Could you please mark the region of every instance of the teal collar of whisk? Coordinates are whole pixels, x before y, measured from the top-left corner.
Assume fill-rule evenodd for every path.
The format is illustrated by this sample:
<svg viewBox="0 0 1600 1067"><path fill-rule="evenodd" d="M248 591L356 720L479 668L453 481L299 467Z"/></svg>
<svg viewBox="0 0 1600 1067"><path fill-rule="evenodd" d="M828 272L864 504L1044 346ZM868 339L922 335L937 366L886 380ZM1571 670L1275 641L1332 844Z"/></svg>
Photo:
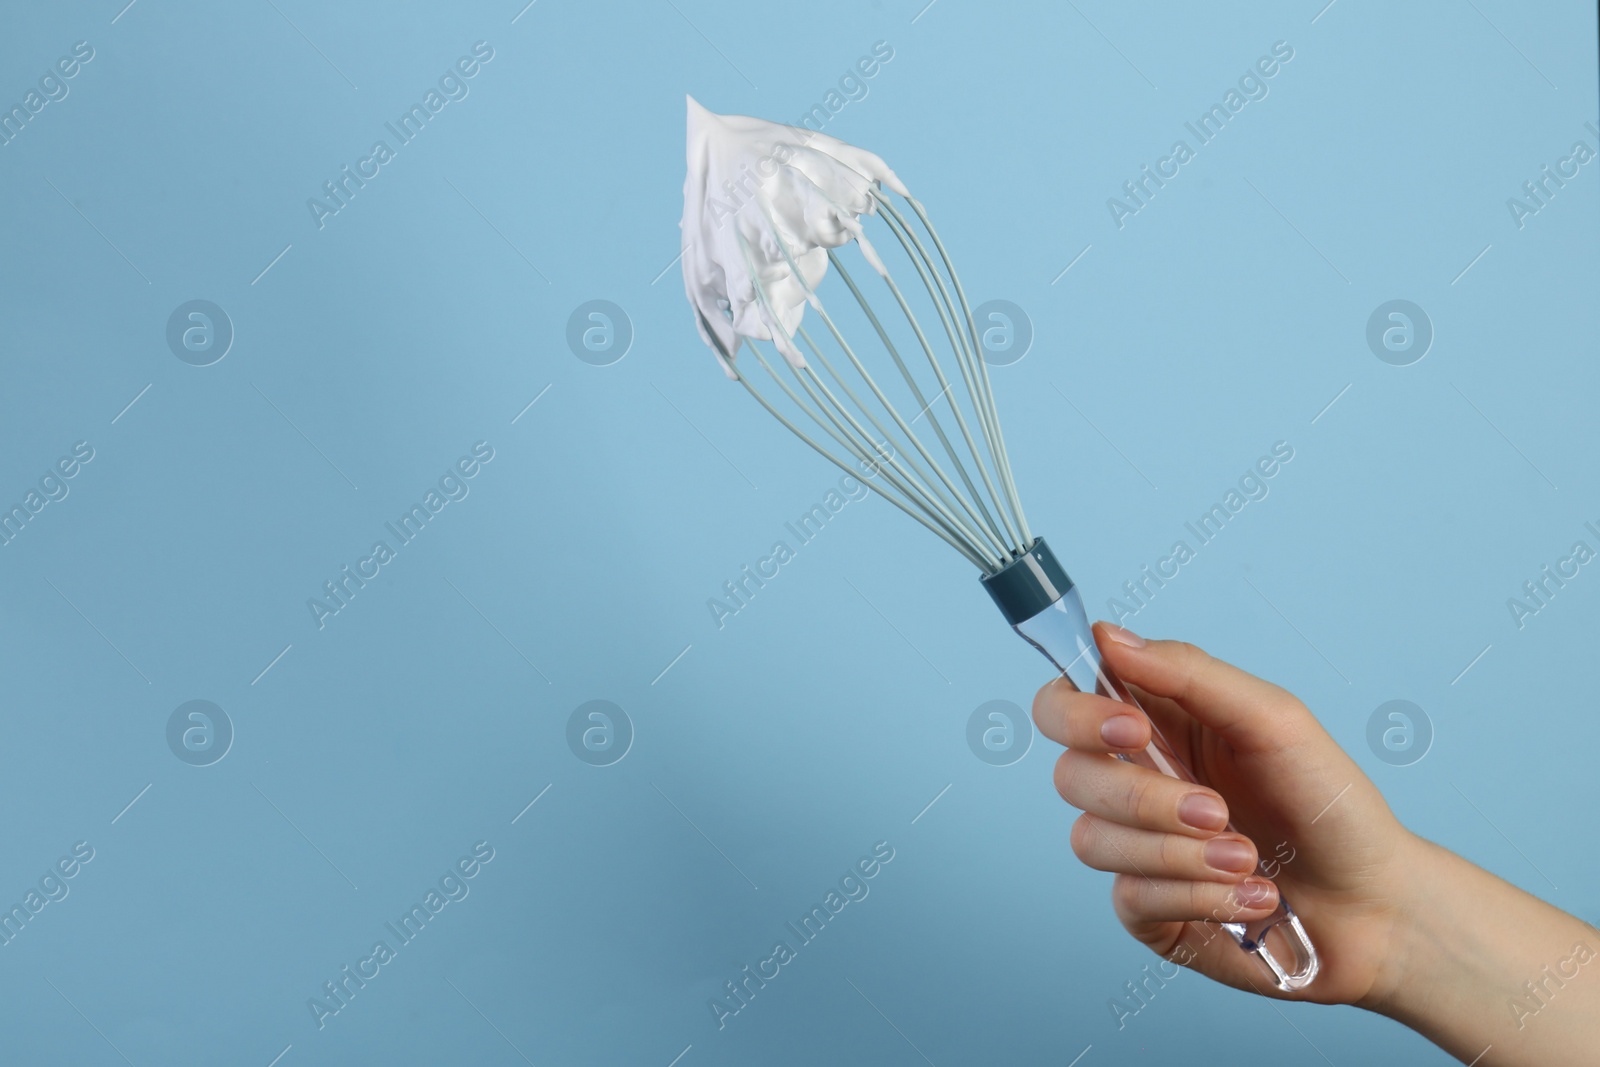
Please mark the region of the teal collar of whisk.
<svg viewBox="0 0 1600 1067"><path fill-rule="evenodd" d="M1035 540L1026 553L1009 563L993 574L982 576L981 582L1010 624L1017 625L1033 617L1058 600L1073 588L1073 583L1043 539Z"/></svg>

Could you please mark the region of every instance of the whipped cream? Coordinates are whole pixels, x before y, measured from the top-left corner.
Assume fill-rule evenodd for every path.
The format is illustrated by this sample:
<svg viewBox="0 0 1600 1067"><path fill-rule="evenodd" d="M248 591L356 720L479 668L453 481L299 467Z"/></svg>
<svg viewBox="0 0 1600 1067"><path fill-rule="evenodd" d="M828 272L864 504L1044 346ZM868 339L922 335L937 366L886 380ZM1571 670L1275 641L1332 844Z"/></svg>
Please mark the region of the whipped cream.
<svg viewBox="0 0 1600 1067"><path fill-rule="evenodd" d="M681 228L684 251L682 265L686 293L697 314L697 328L730 378L736 377L731 364L744 338L771 340L794 367L807 365L792 338L828 267L827 250L856 239L869 263L882 275L884 267L861 229L860 217L876 210L870 190L878 183L905 197L910 193L879 156L818 132L746 116L716 114L687 98L687 170Z"/></svg>

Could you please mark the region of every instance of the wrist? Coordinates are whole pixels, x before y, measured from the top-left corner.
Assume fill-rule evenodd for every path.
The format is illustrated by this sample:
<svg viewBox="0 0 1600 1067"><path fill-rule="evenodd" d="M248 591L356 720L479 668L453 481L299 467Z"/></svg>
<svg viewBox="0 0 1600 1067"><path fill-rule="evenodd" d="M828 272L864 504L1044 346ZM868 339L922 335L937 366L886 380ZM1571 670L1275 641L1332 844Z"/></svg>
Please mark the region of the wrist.
<svg viewBox="0 0 1600 1067"><path fill-rule="evenodd" d="M1599 941L1595 929L1432 842L1410 835L1400 851L1385 961L1368 992L1354 1003L1415 1029L1464 1062L1474 1062L1492 1046L1498 1062L1558 1067L1594 1063L1592 1050L1600 1039L1600 985L1574 983L1567 971L1552 975L1551 960L1564 960ZM1546 975L1545 999L1533 998L1527 987ZM1564 990L1558 1002L1548 995L1551 990ZM1538 1026L1526 1023L1536 1013Z"/></svg>
<svg viewBox="0 0 1600 1067"><path fill-rule="evenodd" d="M1464 901L1473 911L1465 882L1480 871L1450 851L1405 830L1405 840L1397 855L1398 882L1393 891L1394 908L1384 963L1367 993L1354 1005L1412 1026L1429 1013L1429 1004L1452 995L1445 986L1454 978L1467 978L1462 969L1472 963L1468 942L1472 925L1471 916L1456 914Z"/></svg>

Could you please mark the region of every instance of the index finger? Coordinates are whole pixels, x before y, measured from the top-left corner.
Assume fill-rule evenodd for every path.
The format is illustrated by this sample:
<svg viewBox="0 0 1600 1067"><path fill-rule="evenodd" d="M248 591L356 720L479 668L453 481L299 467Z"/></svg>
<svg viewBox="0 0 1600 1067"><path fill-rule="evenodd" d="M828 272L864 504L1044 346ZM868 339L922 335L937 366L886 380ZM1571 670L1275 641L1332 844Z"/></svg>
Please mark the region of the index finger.
<svg viewBox="0 0 1600 1067"><path fill-rule="evenodd" d="M1118 754L1142 750L1151 740L1149 723L1138 709L1104 696L1079 692L1064 676L1050 681L1037 692L1033 705L1033 720L1042 734L1071 749L1108 754Z"/></svg>

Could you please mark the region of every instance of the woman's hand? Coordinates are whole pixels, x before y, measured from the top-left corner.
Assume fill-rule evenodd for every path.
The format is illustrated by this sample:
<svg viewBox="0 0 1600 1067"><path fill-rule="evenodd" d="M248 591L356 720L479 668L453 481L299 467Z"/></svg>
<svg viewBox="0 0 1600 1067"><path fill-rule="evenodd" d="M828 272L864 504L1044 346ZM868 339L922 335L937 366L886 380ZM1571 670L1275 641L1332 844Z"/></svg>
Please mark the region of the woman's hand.
<svg viewBox="0 0 1600 1067"><path fill-rule="evenodd" d="M1109 697L1079 693L1063 678L1043 686L1034 701L1033 718L1042 733L1067 747L1055 766L1055 786L1065 800L1084 811L1070 834L1073 852L1090 867L1116 874L1112 894L1116 914L1131 934L1160 955L1234 987L1286 999L1355 1005L1390 1015L1479 1067L1520 1064L1554 1067L1600 1060L1600 958L1590 968L1570 961L1600 954L1600 935L1592 928L1404 829L1369 779L1292 694L1181 642L1144 640L1126 630L1098 622L1095 639L1107 664L1132 691L1150 718ZM1321 956L1321 974L1297 994L1279 993L1259 962L1238 948L1215 920L1250 922L1272 913L1279 888L1287 896ZM1113 757L1141 752L1149 742L1152 721L1201 784L1194 785ZM1565 981L1530 999L1525 982L1539 983L1552 965ZM1239 833L1222 830L1230 818Z"/></svg>
<svg viewBox="0 0 1600 1067"><path fill-rule="evenodd" d="M1277 994L1260 965L1210 919L1247 922L1268 916L1278 904L1277 889L1257 871L1262 860L1308 929L1321 957L1321 973L1296 999L1349 1004L1382 997L1393 980L1393 935L1416 841L1396 819L1375 787L1294 695L1180 642L1144 640L1123 629L1099 622L1094 629L1102 654L1201 784L1197 786L1112 757L1142 750L1150 741L1149 725L1135 708L1103 696L1078 693L1063 677L1041 688L1034 702L1034 720L1042 733L1068 747L1056 764L1055 785L1065 800L1084 811L1070 834L1073 850L1086 865L1116 874L1112 893L1117 915L1131 934L1159 954L1237 988ZM1230 818L1239 833L1222 831Z"/></svg>

